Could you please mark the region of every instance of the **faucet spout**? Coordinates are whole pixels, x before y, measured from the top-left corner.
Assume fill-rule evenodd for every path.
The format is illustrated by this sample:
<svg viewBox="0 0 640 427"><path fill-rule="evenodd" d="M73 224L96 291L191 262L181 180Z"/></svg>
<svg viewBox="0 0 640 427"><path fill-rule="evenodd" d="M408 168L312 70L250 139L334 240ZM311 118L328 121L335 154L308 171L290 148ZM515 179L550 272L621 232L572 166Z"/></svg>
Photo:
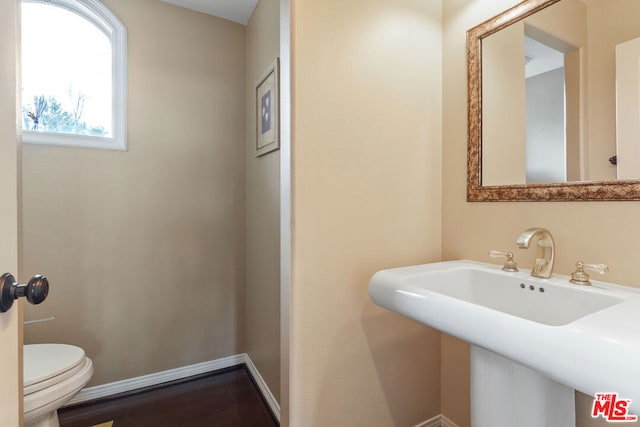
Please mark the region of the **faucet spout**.
<svg viewBox="0 0 640 427"><path fill-rule="evenodd" d="M555 246L553 238L550 232L544 228L534 227L526 230L517 238L516 245L521 249L528 249L534 239L537 238L537 252L535 262L532 268L531 276L542 278L550 278L553 270Z"/></svg>

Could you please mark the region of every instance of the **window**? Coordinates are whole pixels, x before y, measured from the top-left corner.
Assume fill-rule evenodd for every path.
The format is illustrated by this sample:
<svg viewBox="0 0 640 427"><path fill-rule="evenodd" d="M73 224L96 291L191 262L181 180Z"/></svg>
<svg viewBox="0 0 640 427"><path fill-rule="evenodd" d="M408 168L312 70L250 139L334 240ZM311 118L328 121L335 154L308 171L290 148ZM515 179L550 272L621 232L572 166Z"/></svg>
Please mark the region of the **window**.
<svg viewBox="0 0 640 427"><path fill-rule="evenodd" d="M126 150L126 30L117 18L98 0L23 0L22 15L22 111L23 142L43 144L86 147L119 150Z"/></svg>

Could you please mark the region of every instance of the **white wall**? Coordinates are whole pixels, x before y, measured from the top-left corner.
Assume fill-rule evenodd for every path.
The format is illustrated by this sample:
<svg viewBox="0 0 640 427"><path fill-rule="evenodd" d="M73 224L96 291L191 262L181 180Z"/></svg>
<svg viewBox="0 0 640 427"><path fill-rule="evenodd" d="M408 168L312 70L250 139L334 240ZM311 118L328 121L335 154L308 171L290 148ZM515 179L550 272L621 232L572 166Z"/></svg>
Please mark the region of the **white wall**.
<svg viewBox="0 0 640 427"><path fill-rule="evenodd" d="M565 134L565 124L564 67L526 78L526 183L566 182Z"/></svg>

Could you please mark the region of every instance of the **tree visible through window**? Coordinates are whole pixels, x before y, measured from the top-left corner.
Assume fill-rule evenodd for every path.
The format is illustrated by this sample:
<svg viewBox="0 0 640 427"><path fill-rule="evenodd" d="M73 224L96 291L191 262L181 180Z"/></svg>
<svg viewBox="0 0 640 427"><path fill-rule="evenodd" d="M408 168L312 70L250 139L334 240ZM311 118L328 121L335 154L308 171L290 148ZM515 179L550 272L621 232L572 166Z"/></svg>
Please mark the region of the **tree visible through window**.
<svg viewBox="0 0 640 427"><path fill-rule="evenodd" d="M98 146L104 148L125 149L124 141L116 141L124 138L124 113L118 109L124 109L124 100L116 98L124 96L124 75L113 76L123 70L122 63L123 59L114 54L114 38L118 32L103 15L121 25L98 0L23 0L22 17L22 125L26 142L39 142L65 145ZM121 35L116 47L124 48ZM55 134L50 142L47 138L49 134ZM90 138L76 138L82 136Z"/></svg>

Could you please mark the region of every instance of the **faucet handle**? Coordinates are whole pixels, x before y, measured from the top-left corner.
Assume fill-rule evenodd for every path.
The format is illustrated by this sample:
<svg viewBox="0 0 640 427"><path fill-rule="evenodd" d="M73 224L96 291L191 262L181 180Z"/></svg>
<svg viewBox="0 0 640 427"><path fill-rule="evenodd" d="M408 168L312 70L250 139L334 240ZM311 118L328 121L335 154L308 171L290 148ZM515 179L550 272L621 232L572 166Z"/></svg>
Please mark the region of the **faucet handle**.
<svg viewBox="0 0 640 427"><path fill-rule="evenodd" d="M510 272L518 272L517 264L513 258L514 254L511 252L506 252L495 250L488 251L491 258L497 258L502 257L506 258L502 270Z"/></svg>
<svg viewBox="0 0 640 427"><path fill-rule="evenodd" d="M576 270L572 273L571 277L570 282L576 284L590 286L591 284L588 274L583 270L586 269L602 274L603 274L609 271L609 267L604 264L586 264L579 260L576 264Z"/></svg>
<svg viewBox="0 0 640 427"><path fill-rule="evenodd" d="M591 270L600 274L604 274L608 272L609 270L608 266L604 264L586 264L580 261L579 260L577 264L576 262L576 267L580 262L582 265L582 267Z"/></svg>

